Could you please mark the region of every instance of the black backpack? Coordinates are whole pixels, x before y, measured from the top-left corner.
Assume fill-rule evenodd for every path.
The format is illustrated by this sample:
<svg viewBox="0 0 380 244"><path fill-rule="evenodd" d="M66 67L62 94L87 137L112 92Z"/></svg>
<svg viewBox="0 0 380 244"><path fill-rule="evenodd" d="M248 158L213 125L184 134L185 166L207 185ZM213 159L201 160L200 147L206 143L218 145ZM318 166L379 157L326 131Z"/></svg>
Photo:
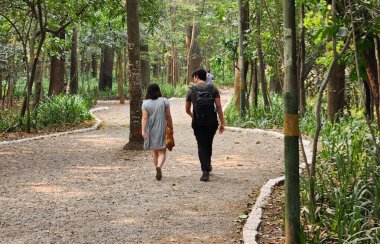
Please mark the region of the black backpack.
<svg viewBox="0 0 380 244"><path fill-rule="evenodd" d="M206 88L206 90L201 90L196 86L192 86L191 89L196 93L197 99L197 104L196 109L193 110L194 114L194 121L197 125L206 126L211 126L217 124L217 117L214 104L215 100L215 99L212 94L212 85L208 84Z"/></svg>

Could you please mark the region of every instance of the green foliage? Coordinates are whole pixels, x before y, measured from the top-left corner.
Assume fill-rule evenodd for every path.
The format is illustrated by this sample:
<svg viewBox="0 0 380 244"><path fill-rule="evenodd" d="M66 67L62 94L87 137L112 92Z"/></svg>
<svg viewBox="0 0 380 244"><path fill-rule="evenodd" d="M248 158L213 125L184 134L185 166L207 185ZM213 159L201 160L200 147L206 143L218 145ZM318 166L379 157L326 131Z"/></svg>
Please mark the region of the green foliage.
<svg viewBox="0 0 380 244"><path fill-rule="evenodd" d="M167 83L164 83L159 85L163 97L169 98L174 97L184 97L186 93L187 89L188 86L183 84L175 86Z"/></svg>
<svg viewBox="0 0 380 244"><path fill-rule="evenodd" d="M90 107L93 105L93 98L88 96L86 97L76 96L60 95L44 99L39 107L31 111L32 118L31 123L31 127L38 130L47 127L66 124L75 124L86 120L90 120L92 116L89 112ZM18 109L14 108L8 110L0 110L0 132L26 131L26 118L21 118Z"/></svg>
<svg viewBox="0 0 380 244"><path fill-rule="evenodd" d="M377 225L380 220L380 169L374 143L371 138L367 124L361 113L351 114L351 116L345 116L333 124L326 119L326 103L322 104L322 114L321 149L318 155L317 171L316 200L315 213L310 213L308 208L309 186L309 180L303 176L301 183L301 197L303 205L301 212L302 222L305 232L304 243L344 243L348 242L353 243L379 243L380 229ZM245 117L241 118L239 111L235 111L232 102L228 105L225 114L226 120L229 125L250 128L281 128L283 124L283 109L281 96L276 94L270 94L272 111L265 111L261 96L259 96L258 107L250 109ZM300 128L302 132L310 136L314 136L316 125L313 108L316 102L314 99L309 101L306 113L300 120ZM314 224L310 223L311 215L318 221ZM379 134L376 130L377 143L380 143Z"/></svg>
<svg viewBox="0 0 380 244"><path fill-rule="evenodd" d="M17 109L13 108L6 110L0 110L0 133L7 132L15 130L15 127L18 127L20 123L19 111Z"/></svg>
<svg viewBox="0 0 380 244"><path fill-rule="evenodd" d="M167 83L164 83L160 85L160 89L163 97L168 97L166 98L174 97L175 89L175 87L174 86Z"/></svg>
<svg viewBox="0 0 380 244"><path fill-rule="evenodd" d="M376 224L379 220L378 209L379 198L376 194L379 190L378 178L380 174L380 169L378 165L378 159L374 149L374 144L370 136L366 121L362 118L344 117L337 123L332 124L327 122L323 128L321 135L322 141L322 149L319 154L317 173L318 178L316 187L317 199L317 213L315 213L317 221L314 227L314 233L311 233L314 238L309 240L313 242L338 241L339 243L348 242L356 243L365 240L373 243L377 243L379 235L379 229ZM307 180L302 185L305 192L309 191ZM307 205L307 194L302 194L304 204ZM309 225L308 218L304 218L304 225Z"/></svg>
<svg viewBox="0 0 380 244"><path fill-rule="evenodd" d="M188 87L187 85L183 84L181 85L179 85L175 86L174 98L175 97L185 97Z"/></svg>
<svg viewBox="0 0 380 244"><path fill-rule="evenodd" d="M89 102L84 100L81 96L74 96L60 95L58 96L53 96L44 100L35 112L36 127L41 128L45 127L49 125L66 124L73 124L86 120L93 118L89 112Z"/></svg>
<svg viewBox="0 0 380 244"><path fill-rule="evenodd" d="M271 110L265 109L264 104L262 97L259 94L258 104L257 108L250 108L247 112L245 117L241 118L239 111L235 110L232 101L228 106L225 113L226 122L230 125L235 126L246 128L261 128L265 129L280 128L283 126L283 105L282 96L278 94L272 93L270 95L270 99L272 102Z"/></svg>

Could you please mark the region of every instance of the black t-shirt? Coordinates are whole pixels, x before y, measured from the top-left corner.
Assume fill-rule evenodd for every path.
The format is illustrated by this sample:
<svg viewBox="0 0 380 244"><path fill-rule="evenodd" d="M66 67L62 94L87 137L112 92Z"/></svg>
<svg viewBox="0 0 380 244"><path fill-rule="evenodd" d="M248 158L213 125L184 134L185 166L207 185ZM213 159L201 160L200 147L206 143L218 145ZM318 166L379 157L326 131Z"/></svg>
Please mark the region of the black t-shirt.
<svg viewBox="0 0 380 244"><path fill-rule="evenodd" d="M220 98L220 93L219 91L214 85L206 83L207 82L200 82L202 83L198 83L194 84L198 89L202 91L206 91L207 90L207 86L210 85L211 87L211 93L214 98ZM187 91L186 97L186 101L188 102L192 102L193 107L193 111L195 111L197 106L197 96L195 92L190 87Z"/></svg>

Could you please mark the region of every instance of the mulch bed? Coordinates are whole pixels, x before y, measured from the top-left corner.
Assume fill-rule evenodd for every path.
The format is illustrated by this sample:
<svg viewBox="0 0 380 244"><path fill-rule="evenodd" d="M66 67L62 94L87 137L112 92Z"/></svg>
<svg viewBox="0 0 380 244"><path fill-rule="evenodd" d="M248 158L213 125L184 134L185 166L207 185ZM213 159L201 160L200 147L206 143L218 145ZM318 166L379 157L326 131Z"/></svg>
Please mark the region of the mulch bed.
<svg viewBox="0 0 380 244"><path fill-rule="evenodd" d="M40 130L33 130L29 133L21 131L4 133L0 133L0 141L9 141L39 136L44 135L53 134L53 133L69 131L86 128L88 128L92 126L96 123L96 119L91 119L93 120L90 120L74 124L66 124L55 126L44 128Z"/></svg>
<svg viewBox="0 0 380 244"><path fill-rule="evenodd" d="M285 243L284 222L283 223L284 211L284 185L283 184L274 187L272 193L268 199L267 203L263 209L262 222L259 228L257 242L260 243L270 243L272 244Z"/></svg>

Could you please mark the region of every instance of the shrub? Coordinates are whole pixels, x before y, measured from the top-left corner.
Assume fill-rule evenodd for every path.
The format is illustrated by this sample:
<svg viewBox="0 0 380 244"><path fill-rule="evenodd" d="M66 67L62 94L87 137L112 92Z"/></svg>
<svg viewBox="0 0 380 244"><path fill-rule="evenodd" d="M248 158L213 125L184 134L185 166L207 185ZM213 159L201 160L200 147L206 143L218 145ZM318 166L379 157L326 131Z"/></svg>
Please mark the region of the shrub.
<svg viewBox="0 0 380 244"><path fill-rule="evenodd" d="M258 106L255 108L250 108L247 112L245 117L240 117L240 111L235 110L232 100L228 106L225 112L226 121L229 125L242 127L245 128L262 128L266 129L275 128L281 128L283 125L283 107L282 96L278 94L273 93L269 95L272 102L270 109L265 108L264 103L262 98L258 98Z"/></svg>
<svg viewBox="0 0 380 244"><path fill-rule="evenodd" d="M55 125L68 124L73 124L91 119L92 115L88 112L93 103L93 97L89 96L86 97L76 96L59 95L44 99L36 109L31 111L31 128L38 129ZM0 111L0 132L26 131L27 128L26 123L26 117L20 117L18 109L12 107L12 109Z"/></svg>
<svg viewBox="0 0 380 244"><path fill-rule="evenodd" d="M10 108L12 109L2 110L0 110L0 133L7 132L12 132L17 131L21 124L23 124L22 121L22 119L20 119L20 115L18 110L14 108Z"/></svg>
<svg viewBox="0 0 380 244"><path fill-rule="evenodd" d="M36 128L40 128L45 127L50 125L65 124L69 123L73 124L86 120L93 118L89 112L90 106L89 108L90 103L88 100L84 99L80 96L74 96L60 95L58 96L53 96L44 100L40 105L35 111Z"/></svg>

